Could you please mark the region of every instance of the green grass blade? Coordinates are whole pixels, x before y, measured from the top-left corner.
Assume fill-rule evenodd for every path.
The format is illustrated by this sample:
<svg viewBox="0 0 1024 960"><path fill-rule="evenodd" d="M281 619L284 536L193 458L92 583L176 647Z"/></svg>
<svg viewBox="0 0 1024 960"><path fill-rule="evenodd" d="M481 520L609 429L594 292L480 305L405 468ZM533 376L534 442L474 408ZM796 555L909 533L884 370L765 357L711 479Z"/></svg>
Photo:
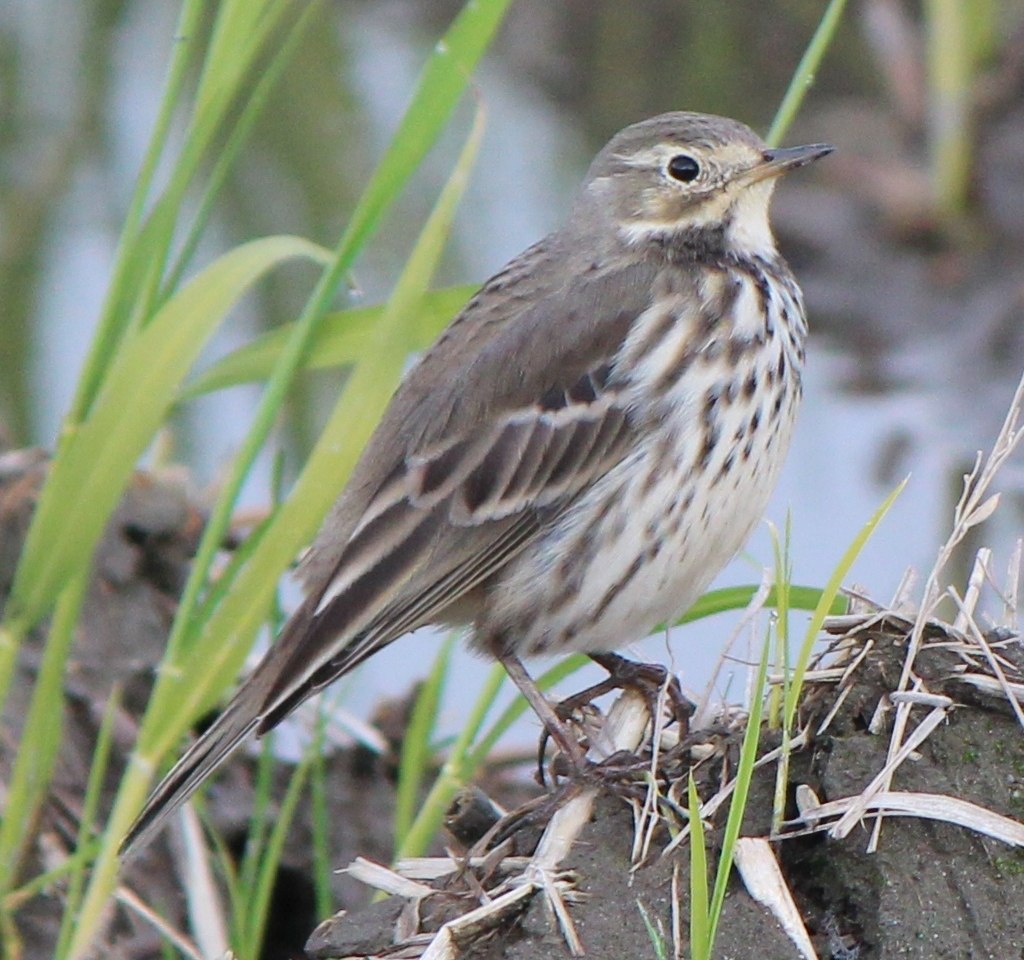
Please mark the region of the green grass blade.
<svg viewBox="0 0 1024 960"><path fill-rule="evenodd" d="M180 105L184 83L195 56L197 45L196 36L206 5L202 0L187 0L183 4L176 31L177 41L172 48L172 55L157 117L136 183L115 253L111 280L106 293L96 333L93 337L66 421L72 425L79 423L85 416L101 386L109 364L116 354L116 347L125 326L125 310L119 308L120 301L126 299L131 268L135 261L139 232L155 174L165 147L173 118Z"/></svg>
<svg viewBox="0 0 1024 960"><path fill-rule="evenodd" d="M674 621L674 626L696 621L712 615L733 610L742 610L746 608L759 588L751 585L717 589L708 592L698 599L682 617ZM789 584L788 590L788 608L812 611L817 609L821 602L823 591L819 588ZM827 615L840 615L847 611L848 603L844 597L832 595L827 611ZM769 592L764 607L775 608L779 607L779 594L774 586Z"/></svg>
<svg viewBox="0 0 1024 960"><path fill-rule="evenodd" d="M778 668L783 670L784 676L788 676L789 648L789 627L790 599L792 573L790 555L791 530L788 512L784 540L780 539L777 528L773 524L769 524L773 548L776 603L775 632L775 663ZM781 708L779 687L774 686L767 692L769 725L778 725ZM820 594L815 604L820 601Z"/></svg>
<svg viewBox="0 0 1024 960"><path fill-rule="evenodd" d="M196 356L234 303L255 281L283 261L298 257L323 260L322 248L296 237L271 237L247 243L212 262L166 304L147 326L123 344L87 419L65 445L46 481L21 555L9 603L9 613L25 627L33 625L49 610L66 580L87 568L94 547L138 460L162 421ZM78 502L74 529L68 530L67 504ZM140 371L146 371L144 388L140 386Z"/></svg>
<svg viewBox="0 0 1024 960"><path fill-rule="evenodd" d="M312 0L304 8L270 63L261 69L225 144L217 150L214 164L205 186L194 217L179 251L162 282L158 303L164 302L177 288L204 234L216 200L264 108L269 97L315 19L322 12L323 0Z"/></svg>
<svg viewBox="0 0 1024 960"><path fill-rule="evenodd" d="M352 366L370 349L386 307L384 303L326 314L313 336L303 361L304 369L320 369ZM185 385L179 397L179 403L228 387L268 379L293 328L289 323L267 333L228 355ZM460 285L426 293L408 327L410 352L418 352L428 347L477 289L478 285Z"/></svg>
<svg viewBox="0 0 1024 960"><path fill-rule="evenodd" d="M85 877L89 863L99 846L98 840L91 839L86 841L56 866L27 880L0 900L0 933L12 919L15 912L32 899L53 889L55 884L67 884L69 891L69 903L71 890L77 876ZM0 944L5 943L0 936Z"/></svg>
<svg viewBox="0 0 1024 960"><path fill-rule="evenodd" d="M506 677L504 670L500 665L494 665L480 690L473 708L450 751L448 757L420 807L419 812L395 852L395 859L422 856L436 833L457 791L467 782L475 768L470 751L471 746Z"/></svg>
<svg viewBox="0 0 1024 960"><path fill-rule="evenodd" d="M925 13L929 108L927 116L929 123L930 180L933 199L940 213L950 219L965 213L973 173L972 164L973 134L971 123L973 88L975 81L973 48L976 37L971 34L976 15L971 3L960 0L929 0L923 5Z"/></svg>
<svg viewBox="0 0 1024 960"><path fill-rule="evenodd" d="M407 834L397 849L396 859L422 855L437 831L457 791L467 784L489 755L495 744L528 708L525 700L518 695L495 721L481 739L477 739L485 719L490 712L507 677L502 666L497 663L491 670L445 762ZM560 662L537 679L538 687L544 691L590 662L584 655L573 655Z"/></svg>
<svg viewBox="0 0 1024 960"><path fill-rule="evenodd" d="M269 34L275 30L288 5L271 0L223 0L218 7L195 97L195 114L197 126L216 125L226 105L231 102L246 79L257 53Z"/></svg>
<svg viewBox="0 0 1024 960"><path fill-rule="evenodd" d="M272 829L258 858L259 870L256 881L249 890L245 911L245 929L244 942L236 945L238 957L259 957L266 929L270 905L285 844L312 762L312 748L308 747L290 779L286 793L275 816Z"/></svg>
<svg viewBox="0 0 1024 960"><path fill-rule="evenodd" d="M816 73L824 56L834 37L845 6L845 0L831 0L791 80L765 141L771 146L778 146L799 110L808 89L813 85Z"/></svg>
<svg viewBox="0 0 1024 960"><path fill-rule="evenodd" d="M395 850L402 847L413 822L418 804L420 788L429 767L432 755L431 744L434 738L440 701L449 672L455 637L450 635L442 645L434 664L416 699L410 720L404 733L399 767L394 824Z"/></svg>
<svg viewBox="0 0 1024 960"><path fill-rule="evenodd" d="M217 143L231 110L250 95L253 85L246 80L266 42L293 4L286 0L268 0L258 6L229 0L216 6L211 42L207 45L201 68L200 92L189 114L188 127L175 159L163 155L168 137L159 129L170 113L181 110L185 75L176 58L171 74L147 165L160 161L168 166L167 185L154 200L147 195L153 172L144 170L145 192L137 190L104 306L97 335L67 425L71 430L87 415L105 383L110 358L118 354L124 337L148 324L156 313L165 267L187 191ZM177 44L189 52L202 38L201 24L210 4L189 2ZM151 207L145 221L136 223L138 201ZM225 149L217 149L220 160L230 157ZM232 12L245 8L245 17Z"/></svg>
<svg viewBox="0 0 1024 960"><path fill-rule="evenodd" d="M486 717L490 712L507 677L503 667L496 663L481 688L468 718L451 748L448 756L406 836L396 851L396 859L422 855L439 828L456 793L471 780L477 770L486 760L497 741L528 708L525 700L517 695L478 742L478 737ZM538 688L545 690L590 662L584 655L573 655L560 662L537 679Z"/></svg>
<svg viewBox="0 0 1024 960"><path fill-rule="evenodd" d="M668 960L668 952L665 938L662 932L651 918L643 903L638 899L636 903L655 956L655 960Z"/></svg>
<svg viewBox="0 0 1024 960"><path fill-rule="evenodd" d="M821 598L811 617L795 666L786 698L784 720L786 728L792 729L803 681L816 639L846 576L865 545L909 481L905 478L885 499L844 552L821 594Z"/></svg>
<svg viewBox="0 0 1024 960"><path fill-rule="evenodd" d="M397 859L422 855L439 828L455 794L471 780L477 770L486 760L497 741L528 708L525 700L518 694L482 737L478 740L483 724L507 678L504 668L495 663L481 687L468 717L450 750L447 758L407 835L395 854ZM584 655L574 655L561 661L537 679L538 687L544 691L590 662Z"/></svg>
<svg viewBox="0 0 1024 960"><path fill-rule="evenodd" d="M749 715L740 754L740 759L736 776L736 786L730 801L729 813L724 830L722 848L717 868L714 890L709 914L708 947L709 955L713 945L724 902L728 880L732 869L735 846L742 825L757 755L761 726L761 717L767 689L767 672L770 650L770 637L766 637L752 694Z"/></svg>
<svg viewBox="0 0 1024 960"><path fill-rule="evenodd" d="M688 776L688 804L690 831L690 960L710 960L711 934L709 926L707 864L704 828L700 815L700 800L691 770Z"/></svg>
<svg viewBox="0 0 1024 960"><path fill-rule="evenodd" d="M463 92L480 58L489 45L504 16L510 0L472 0L467 2L435 48L420 77L410 104L388 151L375 172L353 216L346 233L345 242L355 249L360 249L386 208L403 187L443 129Z"/></svg>
<svg viewBox="0 0 1024 960"><path fill-rule="evenodd" d="M310 781L312 868L316 916L324 919L333 912L333 894L331 882L334 868L331 855L331 819L329 810L327 768L325 760L325 715L321 700L313 748Z"/></svg>
<svg viewBox="0 0 1024 960"><path fill-rule="evenodd" d="M3 815L0 825L0 900L8 892L16 881L21 859L35 835L24 826L37 822L38 813L46 798L58 755L63 732L64 704L64 684L67 662L88 580L84 575L74 580L64 589L54 617L25 719L23 730L5 788Z"/></svg>
<svg viewBox="0 0 1024 960"><path fill-rule="evenodd" d="M114 726L121 707L121 689L119 683L113 689L107 702L99 729L83 800L83 804L75 848L76 852L89 850L97 825L98 813L103 794L103 788L113 743ZM75 857L76 867L71 873L66 892L60 932L54 956L58 958L65 956L85 885L85 862L83 857Z"/></svg>
<svg viewBox="0 0 1024 960"><path fill-rule="evenodd" d="M240 943L244 941L250 905L246 903L251 893L256 887L262 864L266 843L276 816L272 814L274 775L277 764L275 744L276 737L273 731L261 741L254 782L252 807L248 822L245 848L237 870L237 898L238 909L234 911L235 933Z"/></svg>

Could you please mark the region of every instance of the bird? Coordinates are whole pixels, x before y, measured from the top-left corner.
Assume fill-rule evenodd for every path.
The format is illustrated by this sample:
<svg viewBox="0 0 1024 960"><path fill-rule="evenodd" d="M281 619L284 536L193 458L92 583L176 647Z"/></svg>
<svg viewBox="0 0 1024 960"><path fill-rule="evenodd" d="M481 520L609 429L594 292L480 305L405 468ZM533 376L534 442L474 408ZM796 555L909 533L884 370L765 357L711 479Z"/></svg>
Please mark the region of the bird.
<svg viewBox="0 0 1024 960"><path fill-rule="evenodd" d="M670 112L627 126L597 153L561 227L530 247L487 281L406 374L298 571L306 595L264 657L211 726L197 738L154 790L121 845L123 855L141 844L247 737L266 733L315 693L403 635L425 624L469 625L471 648L500 661L563 751L579 763L582 756L522 663L522 657L583 651L598 660L687 609L742 545L760 519L783 462L801 395L807 326L801 290L775 244L768 215L776 178L831 153L827 143L774 149L740 121L692 112Z"/></svg>

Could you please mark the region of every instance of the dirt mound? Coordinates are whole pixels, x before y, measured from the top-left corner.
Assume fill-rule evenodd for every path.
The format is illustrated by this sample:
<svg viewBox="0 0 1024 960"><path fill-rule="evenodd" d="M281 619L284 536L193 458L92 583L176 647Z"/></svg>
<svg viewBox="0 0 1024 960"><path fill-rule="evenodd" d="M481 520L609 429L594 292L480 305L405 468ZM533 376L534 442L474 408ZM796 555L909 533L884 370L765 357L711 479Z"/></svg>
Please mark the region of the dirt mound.
<svg viewBox="0 0 1024 960"><path fill-rule="evenodd" d="M915 660L916 685L904 742L924 736L844 837L830 837L828 829L867 792L889 760L891 730L897 718L892 693L900 677L913 624L897 616L873 616L831 622L845 636L813 673L800 717L807 742L789 756L785 824L772 834L779 736L768 729L762 738L763 763L755 774L741 833L750 838L770 838L775 861L817 957L868 960L887 958L1010 958L1024 955L1024 917L1012 905L1024 895L1024 854L1006 839L1020 841L1024 796L1024 741L1020 726L982 649L950 626L929 624ZM322 924L307 948L313 957L420 956L440 925L447 922L455 952L435 955L485 959L565 958L574 942L591 957L659 956L648 929L660 930L667 956L686 956L690 889L688 847L671 841L685 822L677 801L684 757L703 756L698 766L703 800L710 799L736 764L736 732L700 743L697 737L668 749L660 763L659 821L652 830L636 790L603 791L592 798L560 860L544 864L554 810L562 814L588 791L570 787L560 804L514 812L435 882L436 892L387 901L362 912ZM737 960L808 956L783 928L777 915L746 892L757 881L733 873L716 938L715 956ZM1024 657L1018 640L995 632L985 642L1009 684L1020 683ZM710 820L707 841L717 849L727 803ZM637 827L648 832L648 853L637 867ZM879 808L886 810L874 852L868 852ZM411 862L401 872L423 879ZM991 827L1003 840L979 832Z"/></svg>

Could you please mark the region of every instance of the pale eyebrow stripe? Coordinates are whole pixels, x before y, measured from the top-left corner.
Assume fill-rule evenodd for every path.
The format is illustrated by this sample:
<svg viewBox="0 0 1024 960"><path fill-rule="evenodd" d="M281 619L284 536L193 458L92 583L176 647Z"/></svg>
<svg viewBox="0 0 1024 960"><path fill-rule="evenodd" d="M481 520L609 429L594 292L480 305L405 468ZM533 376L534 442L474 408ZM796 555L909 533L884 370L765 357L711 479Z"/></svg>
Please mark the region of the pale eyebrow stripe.
<svg viewBox="0 0 1024 960"><path fill-rule="evenodd" d="M653 148L646 149L639 153L623 154L616 154L614 159L625 166L639 168L661 167L667 162L669 158L681 152L691 152L689 147L665 143ZM699 149L694 151L699 159L702 153Z"/></svg>

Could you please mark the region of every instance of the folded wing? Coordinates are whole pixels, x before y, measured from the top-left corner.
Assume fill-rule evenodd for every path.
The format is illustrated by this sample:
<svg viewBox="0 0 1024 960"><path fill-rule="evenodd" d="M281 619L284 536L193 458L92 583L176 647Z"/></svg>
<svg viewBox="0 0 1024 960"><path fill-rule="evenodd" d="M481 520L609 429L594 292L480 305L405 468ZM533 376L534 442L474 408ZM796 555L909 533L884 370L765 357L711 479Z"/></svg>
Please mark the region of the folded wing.
<svg viewBox="0 0 1024 960"><path fill-rule="evenodd" d="M558 255L557 242L534 249L491 280L403 382L304 568L308 597L287 623L282 634L215 723L195 742L155 790L125 841L125 850L155 829L251 732L267 732L301 702L404 633L444 616L492 578L578 495L627 453L634 435L625 391L626 379L613 365L634 320L648 302L652 277L642 264L623 270L595 270L586 278L572 278L535 262ZM522 360L535 342L544 344L541 363Z"/></svg>

